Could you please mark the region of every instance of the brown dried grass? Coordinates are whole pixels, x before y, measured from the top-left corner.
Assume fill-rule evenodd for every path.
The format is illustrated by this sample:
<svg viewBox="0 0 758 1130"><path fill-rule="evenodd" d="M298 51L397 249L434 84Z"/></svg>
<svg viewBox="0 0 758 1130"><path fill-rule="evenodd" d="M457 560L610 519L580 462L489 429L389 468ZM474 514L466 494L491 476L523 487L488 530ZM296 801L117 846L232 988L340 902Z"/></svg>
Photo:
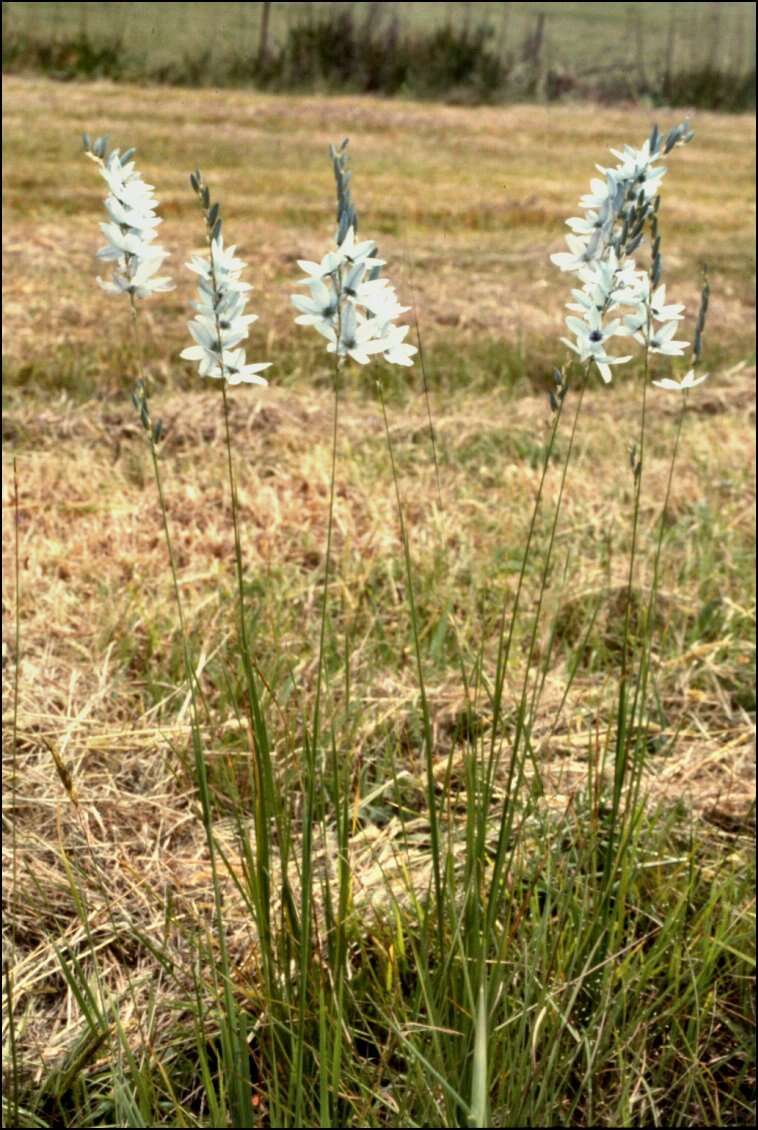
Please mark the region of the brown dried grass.
<svg viewBox="0 0 758 1130"><path fill-rule="evenodd" d="M72 1053L84 1030L52 945L89 963L70 876L85 893L104 983L117 1000L127 1036L167 1044L179 1014L145 1006L162 994L163 972L132 940L138 931L180 958L192 926L211 916L210 870L198 805L181 760L189 741L187 693L170 683L158 703L146 700L144 640L159 625L153 664L164 670L174 614L162 532L142 438L123 396L85 404L33 394L12 396L3 435L18 459L21 652L14 656L14 505L10 462L3 466L3 657L18 679L18 745L12 749L13 679L4 680L4 821L12 830L3 869L23 1056L39 1077ZM432 338L453 324L465 341L508 325L539 337L560 331L561 279L545 280L545 254L561 237L561 219L609 137L633 135L642 116L633 111L520 107L478 111L343 99L282 99L251 95L129 90L98 84L87 88L6 79L8 229L3 286L7 354L11 360L54 357L62 340L82 348L97 330L108 340L122 332L118 314L91 284L101 194L67 140L83 127L112 121L114 137L145 146L146 171L164 186L165 238L183 256L195 241L196 221L176 176L177 158L199 154L247 250L256 248L257 293L265 295L292 273L295 256L317 254L330 213L329 169L306 175L328 141L353 131L364 213L385 218L386 200L405 200L405 233L383 236L399 284L409 281L402 251L411 238L421 323ZM476 645L475 592L499 543L522 544L539 470L500 442L502 434L540 441L546 422L545 400L497 393L435 398L435 426L445 459L438 501L426 439L426 406L416 397L393 419L414 554L423 570L442 546L451 586L463 586L450 618L466 645ZM251 577L279 578L304 610L299 637L279 640L293 665L301 701L274 716L279 757L286 766L293 716L313 694L319 586L328 505L330 400L325 393L269 391L232 397L246 568ZM753 720L724 690L735 656L750 654L719 638L659 659L665 706L679 733L674 753L650 762L644 784L651 802L684 801L725 835L751 826ZM157 410L170 429L162 450L167 499L189 625L197 633L199 674L234 637L232 616L218 594L231 586L233 554L217 396L206 391L162 397ZM672 521L707 499L731 545L750 545L754 499L750 477L755 369L740 363L718 371L692 405L670 507ZM625 448L637 425L633 391L589 394L562 524L562 546L611 527L621 531L610 577L592 553L581 556L581 572L551 595L551 611L622 584L629 480ZM377 406L348 393L343 407L337 485L335 586L349 618L367 581L400 552ZM554 723L567 671L557 660L549 672L537 733L545 807L567 813L604 745L614 679L581 674L566 712ZM356 915L386 915L388 899L421 894L428 880L429 858L418 751L406 742L407 819L355 827L351 847ZM742 157L748 121L704 115L696 124L703 144L675 156L685 190L671 209L673 246L689 223L699 232L685 262L670 256L675 279L682 276L706 242L723 255L749 231L749 215L705 191L705 171L715 152ZM417 699L401 591L380 613L397 650L397 663L379 669L367 636L354 643L352 680L361 720L348 735L353 758L370 758L391 727L400 734ZM454 812L462 758L451 739L465 704L456 670L443 671L429 686L438 774L446 778ZM652 421L642 520L650 537L665 487L674 402L661 396ZM223 882L230 947L241 989L255 981L255 950L248 914L230 877ZM750 320L749 289L738 279L714 290L712 334L726 338ZM250 755L236 718L218 714L207 727L208 762ZM303 180L287 183L279 135L303 158ZM285 335L285 303L265 313L271 352ZM675 589L668 576L664 595L678 610L697 607L697 591ZM246 165L215 169L215 158L245 146ZM469 444L492 439L480 466L462 457ZM236 861L234 828L220 818L216 833ZM725 191L744 205L743 163ZM462 138L482 156L476 169L458 156ZM125 632L133 636L133 667L117 659ZM145 319L156 342L165 321L147 306ZM183 332L179 316L165 338L168 356ZM732 592L723 599L747 613L750 594ZM408 177L409 140L425 180ZM169 892L176 911L167 934L164 921ZM174 299L182 311L191 285L184 281ZM545 487L547 508L556 500L554 475ZM545 179L545 152L555 155L553 178ZM221 739L239 730L233 755ZM341 707L340 689L331 687L333 710ZM505 193L502 216L492 202ZM682 294L692 304L694 282Z"/></svg>

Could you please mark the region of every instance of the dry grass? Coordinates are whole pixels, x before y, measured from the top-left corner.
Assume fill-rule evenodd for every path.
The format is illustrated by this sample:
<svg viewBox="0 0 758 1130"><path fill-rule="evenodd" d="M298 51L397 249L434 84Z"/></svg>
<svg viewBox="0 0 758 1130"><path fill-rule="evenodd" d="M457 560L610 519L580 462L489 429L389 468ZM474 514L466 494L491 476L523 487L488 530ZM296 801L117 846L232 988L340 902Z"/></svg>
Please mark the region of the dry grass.
<svg viewBox="0 0 758 1130"><path fill-rule="evenodd" d="M160 939L167 891L174 900L173 947L181 951L185 931L210 911L207 851L194 793L182 766L189 737L187 699L168 681L145 702L150 666L164 670L172 616L159 517L150 483L141 441L128 408L15 409L9 424L25 440L18 456L22 650L19 671L19 739L14 770L7 743L5 808L15 828L5 859L5 884L20 959L15 982L24 1020L23 1043L41 1073L70 1053L82 1030L58 972L50 936L65 953L76 953L85 941L66 870L72 865L87 896L109 990L126 1003L126 1031L142 1014L157 975L143 952L136 967L119 941L135 931ZM277 633L279 649L294 663L293 681L305 702L313 686L313 661L303 643L316 641L318 574L327 511L329 406L326 394L286 395L273 390L258 398L235 397L234 427L238 450L245 453L241 497L247 571L266 586L283 577L285 593L304 611L305 623ZM666 656L659 668L660 692L677 744L667 757L651 758L644 785L652 801L686 802L729 833L749 828L754 785L751 719L726 690L734 662L750 663L748 642L716 638ZM424 492L410 507L411 535L422 565L437 538L443 542L451 578L482 570L504 535L519 545L537 471L512 458L472 470L456 461L455 449L500 428L502 418L516 437L540 432L545 416L542 398L510 401L494 394L437 417L440 445L451 454L442 474L442 507L426 504L433 490L429 465L409 464L404 487ZM162 408L170 429L163 457L183 592L197 636L201 670L231 636L231 611L218 594L228 589L232 554L216 396L173 397ZM693 416L671 505L672 516L688 515L703 499L719 506L723 527L735 541L749 542L753 501L737 488L752 460L752 438L744 407L755 372L733 373L729 390L703 400L716 409ZM377 409L351 402L343 420L337 507L339 595L348 624L366 581L399 555L389 483L381 490L363 460L380 435ZM581 676L566 712L555 722L566 670L560 661L550 669L538 742L545 807L565 813L586 782L587 764L602 749L614 685L605 675ZM619 522L618 497L627 476L620 452L633 425L635 402L599 392L587 403L587 430L573 475L563 533L567 544L585 530ZM361 722L341 732L357 764L375 759L379 746L398 743L416 693L412 670L401 658L408 645L401 596L380 615L401 660L381 668L369 643L357 640L352 659L353 696ZM399 897L411 875L418 894L426 887L429 864L425 819L421 815L410 829L395 817L381 827L361 819L351 842L356 914L379 913L390 889ZM455 795L459 754L449 763L451 735L465 705L454 667L440 670L430 686L438 772L450 774ZM248 757L245 731L222 710L207 731L209 761ZM225 883L231 947L244 986L250 954L250 918L229 879ZM11 475L5 474L4 631L12 637L13 585ZM405 801L411 811L424 812L419 752L406 751ZM654 521L666 474L664 450L649 463L646 525ZM590 558L561 595L602 591L605 578ZM395 434L403 454L424 426L423 404L413 402ZM719 485L704 484L696 466L719 451ZM685 617L697 609L698 593L685 586L671 598ZM78 803L72 803L55 768L53 753L66 765ZM289 724L279 731L282 758L299 710L286 707ZM235 856L234 830L219 820L218 837ZM143 655L150 620L162 625L150 655ZM664 415L654 428L653 448L672 421ZM456 615L456 627L464 634L472 602ZM177 1017L156 1018L153 1040ZM124 636L130 637L128 664L118 658ZM4 699L4 725L10 738L11 703ZM266 600L267 611L275 617L278 601ZM334 688L336 717L344 703Z"/></svg>
<svg viewBox="0 0 758 1130"><path fill-rule="evenodd" d="M199 163L224 204L229 232L254 264L261 350L293 357L292 388L279 368L267 392L236 391L233 406L246 572L256 613L256 653L272 681L268 699L280 771L289 772L312 697L329 483L330 396L309 383L285 299L297 256L319 254L331 223L331 185L324 147L345 132L354 137L355 193L369 233L379 232L393 279L407 295L413 277L425 344L462 353L483 337L547 349L560 333L565 281L545 264L561 237L562 219L609 142L643 136L649 116L636 110L549 109L468 110L344 99L324 100L76 86L15 78L5 81L5 351L13 381L6 390L3 559L4 665L18 664L18 745L12 750L13 679L4 680L4 820L14 828L4 858L4 890L14 944L23 1055L40 1077L82 1037L79 1015L50 943L77 954L85 941L72 895L72 873L86 896L108 985L123 1006L123 1023L156 1043L177 1017L143 1008L163 976L144 949L136 958L125 941L137 930L179 954L190 926L210 912L207 851L186 761L189 727L160 519L143 440L124 392L132 378L113 349L128 329L127 313L92 286L101 205L99 181L76 153L78 131L110 129L114 143L138 144L145 174L157 185L175 269L198 241L199 225L181 169ZM753 715L743 693L750 684L755 370L745 348L753 312L747 267L751 225L751 121L701 116L696 144L672 157L665 254L672 291L695 306L696 264L706 251L712 270L712 377L687 419L671 502L655 671L661 756L650 756L644 784L652 800L689 804L724 841L751 826ZM437 496L423 399L411 390L391 413L420 593L438 772L459 780L454 736L466 709L455 653L494 655L498 607L514 590L512 558L523 545L547 421L545 398L496 389L434 393L435 424L441 456L441 495ZM340 747L354 758L358 785L375 800L390 779L388 756L402 759L407 808L424 813L420 749L408 721L417 696L400 565L396 515L378 405L367 395L347 390L339 443L332 622L351 638L349 703L338 651L333 657L329 704ZM636 432L637 399L631 385L588 395L562 521L546 624L558 616L566 646L575 646L590 607L601 600L596 636L561 717L557 717L567 660L559 646L550 662L537 741L545 807L567 812L604 744L614 684L615 592L624 581L631 485L626 449ZM180 274L177 294L144 308L161 392L153 407L169 427L161 456L182 592L211 712L206 732L209 765L245 763L250 743L236 713L232 535L226 490L219 399L210 391L179 392L176 360L192 280ZM394 817L381 828L357 811L353 835L356 914L382 913L379 881L406 859L421 891L429 862L423 814L410 829ZM675 406L661 394L652 422L643 496L643 591L668 468ZM93 400L56 392L62 357L90 357L97 337L94 371L103 391ZM227 880L228 922L241 987L254 973L246 911ZM21 650L14 655L14 509L10 453L17 459ZM234 836L219 817L218 836L234 854ZM547 513L558 492L557 472L547 479ZM167 892L176 910L164 937Z"/></svg>

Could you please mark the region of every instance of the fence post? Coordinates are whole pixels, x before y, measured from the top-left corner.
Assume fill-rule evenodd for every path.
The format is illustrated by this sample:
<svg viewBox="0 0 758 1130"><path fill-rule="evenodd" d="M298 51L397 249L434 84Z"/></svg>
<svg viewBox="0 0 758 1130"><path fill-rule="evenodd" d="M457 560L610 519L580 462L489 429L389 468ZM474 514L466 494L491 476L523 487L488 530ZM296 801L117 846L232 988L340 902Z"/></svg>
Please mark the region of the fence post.
<svg viewBox="0 0 758 1130"><path fill-rule="evenodd" d="M268 52L268 43L269 21L271 4L269 0L264 0L262 7L263 9L261 19L258 55L258 65L262 66L265 62Z"/></svg>

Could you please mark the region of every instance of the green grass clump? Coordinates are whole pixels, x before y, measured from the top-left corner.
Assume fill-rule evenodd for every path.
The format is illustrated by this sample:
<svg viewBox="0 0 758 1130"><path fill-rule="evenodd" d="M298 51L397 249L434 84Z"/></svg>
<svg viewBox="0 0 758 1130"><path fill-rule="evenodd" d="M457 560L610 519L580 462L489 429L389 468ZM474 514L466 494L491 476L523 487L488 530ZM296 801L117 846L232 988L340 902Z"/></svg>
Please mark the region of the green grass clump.
<svg viewBox="0 0 758 1130"><path fill-rule="evenodd" d="M302 1125L458 1125L467 1119L480 1088L477 1028L482 1015L487 1026L485 1124L562 1125L733 1125L750 1121L754 1097L750 1019L753 1013L752 852L728 851L718 833L694 829L684 811L638 814L625 863L610 894L600 880L609 832L597 799L586 793L576 797L570 812L550 817L533 812L516 850L498 932L508 944L486 967L483 996L476 990L478 929L475 889L450 910L443 952L419 930L418 905L399 888L387 915L350 907L343 926L322 924L318 949L324 967L341 944L349 975L337 1002L325 971L312 976L304 1007L302 1090L294 1094L286 1026L297 1026L297 1002L276 1005L282 1030L273 1027L272 1001L251 981L236 986L249 1018L244 1050L253 1106L282 1126L293 1122L296 1104ZM212 972L217 958L202 939L191 940L177 910L170 911L160 938L149 938L134 927L121 930L119 944L137 970L145 959L160 963L160 986L154 986L154 1009L175 1002L160 1021L160 1042L135 1058L103 999L86 987L94 968L91 956L61 956L67 979L83 1002L83 1032L59 1065L24 1096L14 1125L229 1125L233 1103L222 1037L229 1020L215 1001ZM330 1093L328 1075L341 1031L339 1095ZM72 879L82 888L94 879L87 863ZM471 879L471 863L456 852L454 866ZM400 790L384 798L390 812L402 798ZM132 986L140 1000L148 986Z"/></svg>

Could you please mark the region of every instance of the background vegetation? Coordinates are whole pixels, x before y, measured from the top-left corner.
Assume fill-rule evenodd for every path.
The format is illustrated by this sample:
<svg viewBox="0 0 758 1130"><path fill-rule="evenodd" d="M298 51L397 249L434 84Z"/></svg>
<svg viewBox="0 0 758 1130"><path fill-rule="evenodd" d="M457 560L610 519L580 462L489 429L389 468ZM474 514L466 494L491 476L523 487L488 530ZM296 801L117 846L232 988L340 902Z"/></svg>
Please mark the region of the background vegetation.
<svg viewBox="0 0 758 1130"><path fill-rule="evenodd" d="M187 85L246 86L284 90L347 90L472 102L599 98L607 103L643 99L658 103L727 110L746 109L755 105L755 5L748 3L346 3L180 3L13 3L3 5L3 66L9 70L37 70L66 79L96 77Z"/></svg>

